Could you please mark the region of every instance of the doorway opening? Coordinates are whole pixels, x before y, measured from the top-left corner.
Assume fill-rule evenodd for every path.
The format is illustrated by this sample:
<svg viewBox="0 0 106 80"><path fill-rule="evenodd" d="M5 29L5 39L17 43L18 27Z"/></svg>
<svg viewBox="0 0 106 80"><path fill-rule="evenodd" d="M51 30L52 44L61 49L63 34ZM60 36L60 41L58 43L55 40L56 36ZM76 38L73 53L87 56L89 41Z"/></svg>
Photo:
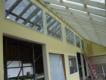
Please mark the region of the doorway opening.
<svg viewBox="0 0 106 80"><path fill-rule="evenodd" d="M84 54L78 53L77 54L78 67L79 71L80 80L85 80L87 77L87 69L86 66L87 68L86 64L86 60L84 56Z"/></svg>
<svg viewBox="0 0 106 80"><path fill-rule="evenodd" d="M43 56L42 45L37 43L33 43L29 42L16 39L7 37L4 36L3 39L3 44L4 56L3 54L4 60L4 79L7 80L27 80L25 79L32 80L44 80L44 71L43 60Z"/></svg>
<svg viewBox="0 0 106 80"><path fill-rule="evenodd" d="M80 80L83 80L83 76L82 65L81 58L81 54L79 53L77 53L77 57L78 65L79 72Z"/></svg>

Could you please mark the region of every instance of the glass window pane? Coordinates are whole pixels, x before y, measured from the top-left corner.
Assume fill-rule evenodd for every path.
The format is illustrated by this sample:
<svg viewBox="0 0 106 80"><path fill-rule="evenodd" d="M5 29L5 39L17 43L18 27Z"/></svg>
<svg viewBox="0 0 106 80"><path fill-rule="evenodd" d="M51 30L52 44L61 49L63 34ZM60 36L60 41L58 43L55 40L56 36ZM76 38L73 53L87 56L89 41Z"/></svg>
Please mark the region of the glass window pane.
<svg viewBox="0 0 106 80"><path fill-rule="evenodd" d="M37 8L33 5L33 6L30 7L27 11L22 17L26 19L27 19L30 14Z"/></svg>
<svg viewBox="0 0 106 80"><path fill-rule="evenodd" d="M76 72L77 72L77 66L76 57L72 56L69 56L69 66L70 74L72 74Z"/></svg>
<svg viewBox="0 0 106 80"><path fill-rule="evenodd" d="M33 75L33 68L31 67L24 67L23 69L24 75L30 75L28 76Z"/></svg>
<svg viewBox="0 0 106 80"><path fill-rule="evenodd" d="M50 65L51 75L51 80L65 80L65 76L64 73L65 75L64 70L64 65L63 67L64 63L63 65L63 60L61 55L51 54L49 56L50 61Z"/></svg>
<svg viewBox="0 0 106 80"><path fill-rule="evenodd" d="M84 41L82 39L81 42L82 49L84 49Z"/></svg>
<svg viewBox="0 0 106 80"><path fill-rule="evenodd" d="M66 38L67 42L72 43L70 44L74 44L75 43L74 38L74 33L68 29L66 28L65 27L66 34Z"/></svg>
<svg viewBox="0 0 106 80"><path fill-rule="evenodd" d="M27 23L26 26L31 28L33 25L31 23Z"/></svg>
<svg viewBox="0 0 106 80"><path fill-rule="evenodd" d="M43 32L43 19L42 14L42 10L38 10L38 11L35 16L31 19L31 22L33 22L35 26L33 27L36 27L35 30L41 32Z"/></svg>
<svg viewBox="0 0 106 80"><path fill-rule="evenodd" d="M103 64L103 65L105 76L106 78L106 63Z"/></svg>
<svg viewBox="0 0 106 80"><path fill-rule="evenodd" d="M32 66L32 64L30 63L24 63L23 66Z"/></svg>
<svg viewBox="0 0 106 80"><path fill-rule="evenodd" d="M43 32L44 28L43 30L43 23L42 14L42 10L31 2L30 0L5 0L5 10L6 14L5 14L7 19L9 19L13 21L16 21L18 23L26 25L26 26L31 28L39 32Z"/></svg>
<svg viewBox="0 0 106 80"><path fill-rule="evenodd" d="M12 12L18 15L26 8L24 7L28 7L26 6L30 3L29 2L28 0L22 0L22 1Z"/></svg>
<svg viewBox="0 0 106 80"><path fill-rule="evenodd" d="M20 76L22 76L22 70L21 73L20 70L22 68L11 68L13 69L8 69L7 72L8 78L12 78L17 77L19 73L20 72L20 73L19 77Z"/></svg>
<svg viewBox="0 0 106 80"><path fill-rule="evenodd" d="M37 14L29 21L34 22L37 18L38 16L42 16L42 11L41 10L37 12Z"/></svg>
<svg viewBox="0 0 106 80"><path fill-rule="evenodd" d="M17 0L5 0L5 9L8 10L16 1Z"/></svg>
<svg viewBox="0 0 106 80"><path fill-rule="evenodd" d="M81 47L80 43L80 39L77 35L76 38L76 46L80 48Z"/></svg>
<svg viewBox="0 0 106 80"><path fill-rule="evenodd" d="M14 21L15 21L16 17L16 16L9 14L10 15L6 16L6 18L11 20Z"/></svg>
<svg viewBox="0 0 106 80"><path fill-rule="evenodd" d="M20 19L16 22L22 24L24 21L25 20Z"/></svg>
<svg viewBox="0 0 106 80"><path fill-rule="evenodd" d="M48 34L56 38L61 39L62 39L61 27L60 23L49 15L47 13L46 18L47 26L47 30Z"/></svg>
<svg viewBox="0 0 106 80"><path fill-rule="evenodd" d="M7 68L16 67L21 67L21 61L8 61L7 64Z"/></svg>

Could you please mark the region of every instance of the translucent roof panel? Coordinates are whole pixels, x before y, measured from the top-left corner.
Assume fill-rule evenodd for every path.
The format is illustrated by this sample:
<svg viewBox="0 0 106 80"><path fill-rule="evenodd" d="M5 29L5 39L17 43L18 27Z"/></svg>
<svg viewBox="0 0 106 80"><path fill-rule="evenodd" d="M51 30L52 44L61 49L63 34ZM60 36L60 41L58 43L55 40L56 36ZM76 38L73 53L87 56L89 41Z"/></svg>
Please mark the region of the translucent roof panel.
<svg viewBox="0 0 106 80"><path fill-rule="evenodd" d="M93 14L90 14L94 20L101 22L102 22L106 23L106 18L104 17Z"/></svg>
<svg viewBox="0 0 106 80"><path fill-rule="evenodd" d="M57 7L63 9L66 7L64 6L51 3L49 4L52 6Z"/></svg>
<svg viewBox="0 0 106 80"><path fill-rule="evenodd" d="M63 0L63 2L70 3L77 5L83 6L83 4L76 2L69 0Z"/></svg>
<svg viewBox="0 0 106 80"><path fill-rule="evenodd" d="M88 5L87 8L88 6L88 11L91 13L101 16L106 17L106 10L104 9L99 8Z"/></svg>
<svg viewBox="0 0 106 80"><path fill-rule="evenodd" d="M90 0L95 2L104 3L105 5L105 0Z"/></svg>
<svg viewBox="0 0 106 80"><path fill-rule="evenodd" d="M89 8L93 8L94 9L106 11L105 9L100 8L88 5Z"/></svg>
<svg viewBox="0 0 106 80"><path fill-rule="evenodd" d="M82 3L81 0L68 0L66 1L71 1L79 3ZM67 0L63 0L65 1Z"/></svg>
<svg viewBox="0 0 106 80"><path fill-rule="evenodd" d="M65 21L70 24L71 27L81 35L88 40L89 40L101 45L106 46L106 40L104 39L100 39L100 37L104 36L102 37L105 38L106 35L105 36L102 34L106 34L106 33L105 29L106 31L106 0L62 0L58 1L54 0L43 0L41 1L45 1L49 3L44 5L48 7L51 9L55 12L56 12L57 15L64 19L64 21ZM101 28L102 26L103 28L103 29ZM102 31L101 33L99 32ZM78 44L79 46L79 43Z"/></svg>
<svg viewBox="0 0 106 80"><path fill-rule="evenodd" d="M61 1L59 2L52 0L43 0L49 3L46 4L50 6L48 7L53 6L58 8L62 8L67 7L76 9L80 10L84 10L84 7L82 3L78 3L73 1L63 0L62 4Z"/></svg>

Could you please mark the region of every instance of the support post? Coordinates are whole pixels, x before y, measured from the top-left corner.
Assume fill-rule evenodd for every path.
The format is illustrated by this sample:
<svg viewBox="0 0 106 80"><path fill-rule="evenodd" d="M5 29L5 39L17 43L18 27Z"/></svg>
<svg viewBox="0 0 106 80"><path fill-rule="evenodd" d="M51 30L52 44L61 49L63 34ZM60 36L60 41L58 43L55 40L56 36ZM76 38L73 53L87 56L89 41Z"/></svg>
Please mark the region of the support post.
<svg viewBox="0 0 106 80"><path fill-rule="evenodd" d="M61 27L62 35L63 42L66 42L66 34L65 27L62 23Z"/></svg>
<svg viewBox="0 0 106 80"><path fill-rule="evenodd" d="M4 80L4 71L3 58L3 35L0 31L0 80Z"/></svg>
<svg viewBox="0 0 106 80"><path fill-rule="evenodd" d="M47 34L47 27L46 16L44 9L43 11L43 22L44 34L48 35Z"/></svg>
<svg viewBox="0 0 106 80"><path fill-rule="evenodd" d="M36 80L36 74L35 63L35 55L34 44L32 44L33 54L33 72L34 80Z"/></svg>

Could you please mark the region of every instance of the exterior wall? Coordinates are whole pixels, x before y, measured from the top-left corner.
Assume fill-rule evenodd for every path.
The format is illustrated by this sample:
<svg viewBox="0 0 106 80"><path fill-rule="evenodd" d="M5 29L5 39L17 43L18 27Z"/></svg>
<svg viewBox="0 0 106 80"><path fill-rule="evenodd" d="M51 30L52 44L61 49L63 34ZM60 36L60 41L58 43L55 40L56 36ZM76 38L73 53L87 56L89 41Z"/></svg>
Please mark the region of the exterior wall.
<svg viewBox="0 0 106 80"><path fill-rule="evenodd" d="M6 20L3 13L4 13L3 0L0 0L0 80L4 80L4 75L3 71L4 73L3 64L3 35L12 36L10 37L15 37L17 38L26 40L36 42L43 44L44 44L44 58L45 66L44 64L45 68L46 80L51 80L50 77L50 70L49 59L49 55L47 55L51 52L53 53L64 54L65 59L65 63L66 75L67 80L79 80L79 74L78 72L74 74L70 75L69 72L68 57L68 55L76 55L77 52L81 52L81 49L78 48L72 45L68 44L65 40L64 38L63 41L58 40L52 37L45 34L40 33L24 27L24 25L18 24L9 20ZM66 25L61 22L63 24L62 27L63 25L62 29Z"/></svg>

